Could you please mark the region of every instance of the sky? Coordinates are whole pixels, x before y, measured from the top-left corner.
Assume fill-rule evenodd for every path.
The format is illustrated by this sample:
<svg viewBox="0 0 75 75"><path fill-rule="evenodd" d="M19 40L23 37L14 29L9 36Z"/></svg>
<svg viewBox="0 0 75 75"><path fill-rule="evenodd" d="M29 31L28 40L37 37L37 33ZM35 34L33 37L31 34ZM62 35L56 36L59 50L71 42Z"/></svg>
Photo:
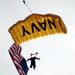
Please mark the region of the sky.
<svg viewBox="0 0 75 75"><path fill-rule="evenodd" d="M30 58L30 53L38 52L38 56L36 56L41 58L41 59L36 61L36 66L37 64L36 70L34 70L30 68L28 72L28 75L60 75L75 75L75 24L74 26L75 22L75 0L26 0L26 2L28 6L31 10L33 13L44 14L48 14L46 13L52 14L50 13L55 14L60 16L65 24L65 25L67 29L67 34L59 34L49 35L45 37L39 37L41 38L31 40L27 42L20 44L22 48L22 53L21 53L26 59ZM12 61L8 52L8 50L10 47L14 42L9 32L8 31L9 28L18 21L20 20L24 20L27 16L31 14L31 13L27 7L23 4L22 0L0 0L0 35L1 33L0 38L0 75L19 75ZM30 62L27 62L28 66L30 65Z"/></svg>

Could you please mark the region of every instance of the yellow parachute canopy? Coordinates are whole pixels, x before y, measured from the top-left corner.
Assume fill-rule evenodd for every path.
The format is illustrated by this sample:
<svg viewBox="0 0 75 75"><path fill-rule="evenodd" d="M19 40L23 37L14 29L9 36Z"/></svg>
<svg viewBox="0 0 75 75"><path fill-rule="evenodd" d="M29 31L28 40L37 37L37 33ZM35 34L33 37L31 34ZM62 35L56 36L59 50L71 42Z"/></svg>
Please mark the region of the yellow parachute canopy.
<svg viewBox="0 0 75 75"><path fill-rule="evenodd" d="M11 35L15 42L15 43L20 44L31 39L36 38L42 36L48 35L51 34L62 33L66 34L67 32L67 30L64 23L63 22L60 16L52 14L40 15L42 14L32 14L28 16L25 20L21 20L19 21L11 27L10 26L9 31Z"/></svg>

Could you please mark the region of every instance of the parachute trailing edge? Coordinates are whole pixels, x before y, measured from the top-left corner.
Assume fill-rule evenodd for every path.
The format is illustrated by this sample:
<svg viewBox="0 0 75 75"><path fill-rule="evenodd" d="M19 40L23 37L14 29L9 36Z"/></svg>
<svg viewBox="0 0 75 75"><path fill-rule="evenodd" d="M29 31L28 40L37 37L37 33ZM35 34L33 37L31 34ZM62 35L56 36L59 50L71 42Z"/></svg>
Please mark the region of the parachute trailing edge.
<svg viewBox="0 0 75 75"><path fill-rule="evenodd" d="M20 44L23 42L28 41L28 40L42 36L48 35L51 34L61 33L66 34L67 33L67 29L63 21L60 16L52 14L48 14L44 15L38 14L34 13L36 14L32 14L27 17L26 18L25 20L21 20L19 21L15 24L9 28L9 31L11 35L15 42L15 43Z"/></svg>

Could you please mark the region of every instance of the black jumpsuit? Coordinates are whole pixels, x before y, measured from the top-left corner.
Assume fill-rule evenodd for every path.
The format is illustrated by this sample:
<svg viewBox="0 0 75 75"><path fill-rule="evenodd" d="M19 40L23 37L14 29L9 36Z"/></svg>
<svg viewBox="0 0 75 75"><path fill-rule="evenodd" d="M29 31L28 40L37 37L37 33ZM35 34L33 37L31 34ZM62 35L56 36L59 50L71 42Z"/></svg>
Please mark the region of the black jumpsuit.
<svg viewBox="0 0 75 75"><path fill-rule="evenodd" d="M40 60L41 59L36 57L32 57L27 60L28 62L30 59L31 63L30 67L31 69L33 65L34 70L36 66L35 58L36 59Z"/></svg>

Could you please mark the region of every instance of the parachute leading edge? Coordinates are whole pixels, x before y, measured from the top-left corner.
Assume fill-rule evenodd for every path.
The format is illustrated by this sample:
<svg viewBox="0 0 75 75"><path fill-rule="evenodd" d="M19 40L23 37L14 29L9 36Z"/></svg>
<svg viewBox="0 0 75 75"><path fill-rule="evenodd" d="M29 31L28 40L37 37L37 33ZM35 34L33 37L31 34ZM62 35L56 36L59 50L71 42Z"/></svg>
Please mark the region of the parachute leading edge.
<svg viewBox="0 0 75 75"><path fill-rule="evenodd" d="M42 36L48 35L51 34L62 33L66 34L67 32L67 31L66 27L61 18L62 17L57 16L59 15L49 14L44 15L38 14L32 14L28 16L25 20L21 20L19 21L11 27L10 26L9 31L11 35L15 42L15 43L20 44L25 41L29 41L28 40Z"/></svg>

